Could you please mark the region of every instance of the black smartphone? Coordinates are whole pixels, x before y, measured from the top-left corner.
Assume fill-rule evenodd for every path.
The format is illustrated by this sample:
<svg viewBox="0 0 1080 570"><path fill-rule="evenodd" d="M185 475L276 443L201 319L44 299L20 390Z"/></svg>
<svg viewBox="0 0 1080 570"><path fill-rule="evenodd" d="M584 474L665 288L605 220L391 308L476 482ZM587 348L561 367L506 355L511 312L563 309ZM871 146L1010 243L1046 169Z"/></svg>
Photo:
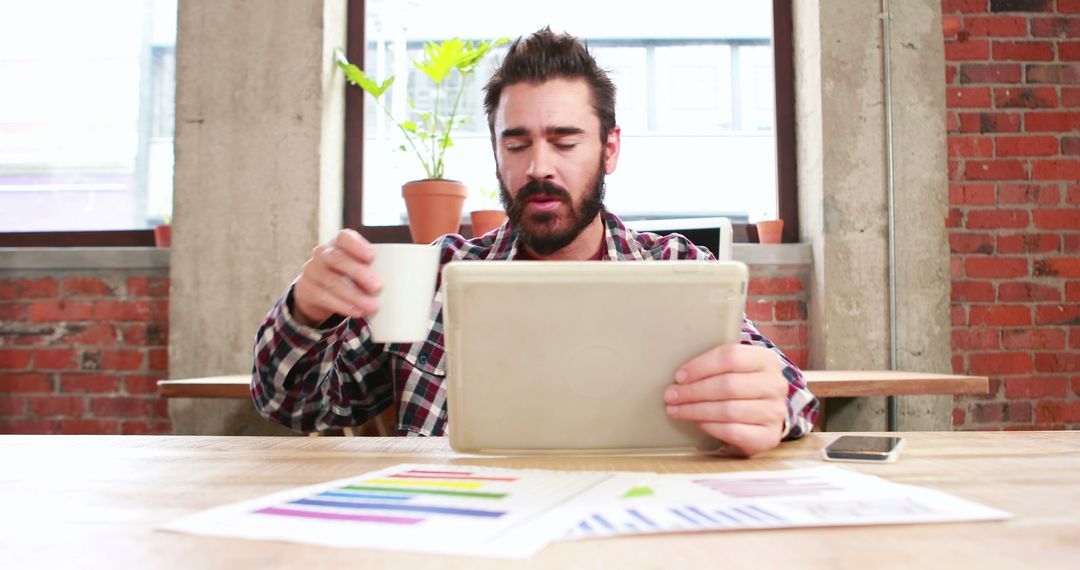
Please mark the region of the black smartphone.
<svg viewBox="0 0 1080 570"><path fill-rule="evenodd" d="M879 436L841 436L822 449L823 459L830 461L848 461L888 463L896 460L903 445L903 438L899 437Z"/></svg>

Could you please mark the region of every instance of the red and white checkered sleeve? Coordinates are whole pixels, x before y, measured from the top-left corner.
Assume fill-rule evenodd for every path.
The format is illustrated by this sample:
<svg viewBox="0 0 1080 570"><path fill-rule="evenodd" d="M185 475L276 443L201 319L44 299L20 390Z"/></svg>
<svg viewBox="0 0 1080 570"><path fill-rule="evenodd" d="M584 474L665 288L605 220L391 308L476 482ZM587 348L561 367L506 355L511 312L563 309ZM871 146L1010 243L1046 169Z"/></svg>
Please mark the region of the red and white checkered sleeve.
<svg viewBox="0 0 1080 570"><path fill-rule="evenodd" d="M318 328L304 326L292 315L292 286L289 291L275 304L264 320L256 338L251 393L256 408L263 417L298 432L315 432L337 427L348 427L360 425L392 404L394 397L391 372L386 364L387 358L381 347L360 333L364 320L333 317Z"/></svg>
<svg viewBox="0 0 1080 570"><path fill-rule="evenodd" d="M744 317L743 322L741 344L760 346L771 349L784 364L783 374L788 383L788 411L783 431L783 440L798 439L811 431L819 413L819 401L809 390L801 370L773 343L758 331L751 321Z"/></svg>

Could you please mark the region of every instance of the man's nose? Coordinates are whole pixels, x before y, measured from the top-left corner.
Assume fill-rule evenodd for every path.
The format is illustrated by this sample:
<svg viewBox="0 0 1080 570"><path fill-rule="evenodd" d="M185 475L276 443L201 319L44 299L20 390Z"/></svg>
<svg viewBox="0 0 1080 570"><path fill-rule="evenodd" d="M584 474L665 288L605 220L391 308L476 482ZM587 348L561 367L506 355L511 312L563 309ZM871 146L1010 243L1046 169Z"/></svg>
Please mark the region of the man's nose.
<svg viewBox="0 0 1080 570"><path fill-rule="evenodd" d="M554 165L552 153L548 150L544 144L535 144L530 147L531 151L529 167L526 174L530 179L541 180L548 179L554 177Z"/></svg>

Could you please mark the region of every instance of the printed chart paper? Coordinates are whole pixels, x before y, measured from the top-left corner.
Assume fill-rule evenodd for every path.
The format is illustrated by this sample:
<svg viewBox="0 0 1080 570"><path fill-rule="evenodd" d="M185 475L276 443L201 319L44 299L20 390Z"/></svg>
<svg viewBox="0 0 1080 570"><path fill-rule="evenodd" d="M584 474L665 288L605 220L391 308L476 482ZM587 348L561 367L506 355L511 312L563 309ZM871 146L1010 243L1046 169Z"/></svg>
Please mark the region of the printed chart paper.
<svg viewBox="0 0 1080 570"><path fill-rule="evenodd" d="M195 534L296 542L340 547L389 549L512 558L528 557L552 541L652 533L799 527L930 523L1005 519L1012 515L936 491L892 482L832 466L805 469L729 473L675 474L525 470L437 465L404 464L352 478L290 490L254 500L212 509L166 525L162 529Z"/></svg>
<svg viewBox="0 0 1080 570"><path fill-rule="evenodd" d="M1005 519L1009 514L932 490L892 483L882 479L834 467L719 474L667 474L641 478L627 488L608 484L595 488L577 499L578 508L586 511L566 538L585 538L646 533L852 525L904 524Z"/></svg>
<svg viewBox="0 0 1080 570"><path fill-rule="evenodd" d="M164 526L163 530L218 536L286 541L341 547L390 549L514 558L527 557L564 534L576 515L555 509L591 487L612 477L610 473L569 472L404 464L358 477L295 489L258 499L205 511Z"/></svg>

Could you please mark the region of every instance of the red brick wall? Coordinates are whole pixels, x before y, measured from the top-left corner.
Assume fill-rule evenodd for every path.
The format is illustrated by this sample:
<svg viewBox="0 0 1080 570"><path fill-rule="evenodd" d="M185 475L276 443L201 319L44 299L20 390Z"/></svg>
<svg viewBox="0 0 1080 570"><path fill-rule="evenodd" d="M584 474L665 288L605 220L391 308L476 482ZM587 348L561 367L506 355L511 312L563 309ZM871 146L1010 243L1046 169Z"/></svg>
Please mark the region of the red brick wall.
<svg viewBox="0 0 1080 570"><path fill-rule="evenodd" d="M1080 429L1080 74L1080 0L943 0L946 66L950 210L948 221L952 268L953 369L957 372L991 377L990 396L957 398L952 421L957 429Z"/></svg>
<svg viewBox="0 0 1080 570"><path fill-rule="evenodd" d="M755 265L750 267L751 279L749 284L746 311L747 315L764 335L774 342L796 364L802 368L807 367L808 357L807 286L810 266L792 265Z"/></svg>
<svg viewBox="0 0 1080 570"><path fill-rule="evenodd" d="M71 271L15 277L0 274L0 433L70 434L75 433L120 434L172 433L164 400L157 396L156 380L167 377L167 270L105 271Z"/></svg>

